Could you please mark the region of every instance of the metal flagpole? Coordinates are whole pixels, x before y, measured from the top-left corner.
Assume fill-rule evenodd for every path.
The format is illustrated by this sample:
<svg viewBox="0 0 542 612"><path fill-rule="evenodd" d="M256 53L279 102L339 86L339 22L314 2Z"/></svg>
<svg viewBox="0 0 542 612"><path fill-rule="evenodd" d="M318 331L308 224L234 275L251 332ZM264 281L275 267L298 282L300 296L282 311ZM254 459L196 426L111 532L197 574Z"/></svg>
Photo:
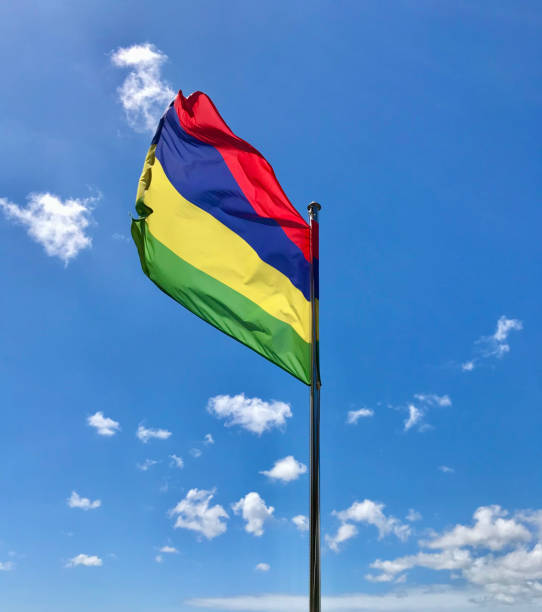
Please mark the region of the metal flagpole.
<svg viewBox="0 0 542 612"><path fill-rule="evenodd" d="M316 298L316 290L318 282L318 237L318 213L321 208L320 204L312 201L308 206L310 222L310 243L311 263L310 267L311 329L311 377L310 400L310 551L309 590L310 612L320 612L321 608L320 577L320 510L319 506L320 498L319 484L320 444L320 388L321 384L319 362L318 306Z"/></svg>

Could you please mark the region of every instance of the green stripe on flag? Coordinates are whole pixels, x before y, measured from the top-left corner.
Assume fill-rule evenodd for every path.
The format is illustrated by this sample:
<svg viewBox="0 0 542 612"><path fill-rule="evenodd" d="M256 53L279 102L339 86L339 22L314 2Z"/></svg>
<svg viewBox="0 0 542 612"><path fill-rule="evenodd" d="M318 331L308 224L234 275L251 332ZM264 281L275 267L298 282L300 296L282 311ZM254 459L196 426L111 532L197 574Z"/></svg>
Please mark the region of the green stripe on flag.
<svg viewBox="0 0 542 612"><path fill-rule="evenodd" d="M166 247L151 234L144 219L132 220L132 235L137 246L143 271L158 287L196 315L255 351L285 370L306 384L310 384L310 345L299 336L291 326L270 315L249 299L183 260Z"/></svg>

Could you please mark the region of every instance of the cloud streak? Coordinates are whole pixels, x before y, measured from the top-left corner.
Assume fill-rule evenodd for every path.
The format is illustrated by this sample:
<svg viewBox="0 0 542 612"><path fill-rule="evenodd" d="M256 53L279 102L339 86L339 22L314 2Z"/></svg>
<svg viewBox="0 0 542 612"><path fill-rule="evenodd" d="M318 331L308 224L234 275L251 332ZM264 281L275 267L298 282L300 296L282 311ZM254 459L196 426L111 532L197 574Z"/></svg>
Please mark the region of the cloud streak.
<svg viewBox="0 0 542 612"><path fill-rule="evenodd" d="M334 596L322 597L322 609L328 612L431 612L439 611L450 612L470 612L476 610L485 610L489 612L504 611L510 612L510 607L497 605L493 602L486 607L483 602L475 601L479 591L474 589L456 589L443 585L437 585L432 587L403 589L384 594L352 593ZM215 610L226 610L238 612L275 612L279 611L304 612L308 609L307 597L282 594L266 594L264 595L242 595L230 597L221 597L197 598L186 601L187 605ZM533 608L526 606L516 606L513 612L532 612Z"/></svg>
<svg viewBox="0 0 542 612"><path fill-rule="evenodd" d="M362 418L366 418L374 416L374 410L365 408L359 408L361 409L349 411L347 415L347 421L346 419L347 424L356 424Z"/></svg>
<svg viewBox="0 0 542 612"><path fill-rule="evenodd" d="M78 566L91 567L99 567L103 565L102 559L95 555L88 555L83 553L74 557L67 562L65 566L69 568Z"/></svg>

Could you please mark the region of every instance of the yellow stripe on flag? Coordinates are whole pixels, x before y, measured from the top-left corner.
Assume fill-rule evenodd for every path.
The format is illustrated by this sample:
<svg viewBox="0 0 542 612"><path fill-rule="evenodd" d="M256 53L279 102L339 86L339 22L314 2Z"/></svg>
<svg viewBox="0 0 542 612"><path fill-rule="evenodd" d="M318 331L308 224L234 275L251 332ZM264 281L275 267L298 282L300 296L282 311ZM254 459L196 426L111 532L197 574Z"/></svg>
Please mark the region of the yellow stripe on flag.
<svg viewBox="0 0 542 612"><path fill-rule="evenodd" d="M145 193L144 203L154 211L146 219L147 226L154 237L179 257L252 301L272 316L290 325L304 341L310 342L310 304L285 275L263 261L247 242L211 215L187 200L171 185L159 161L156 157L152 169L152 177Z"/></svg>

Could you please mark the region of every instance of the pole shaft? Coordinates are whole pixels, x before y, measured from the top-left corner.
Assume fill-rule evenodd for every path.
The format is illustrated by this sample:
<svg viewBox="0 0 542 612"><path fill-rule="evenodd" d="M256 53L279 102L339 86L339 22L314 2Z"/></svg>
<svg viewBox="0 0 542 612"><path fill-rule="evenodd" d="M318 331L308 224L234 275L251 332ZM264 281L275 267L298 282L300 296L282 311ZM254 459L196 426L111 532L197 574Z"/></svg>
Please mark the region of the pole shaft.
<svg viewBox="0 0 542 612"><path fill-rule="evenodd" d="M318 211L322 208L316 202L312 202L308 207L310 222L311 277L310 282L311 314L311 376L310 399L310 556L309 579L309 612L320 612L321 608L320 547L320 433L320 383L318 343L319 339L318 326L318 303L316 294L318 285Z"/></svg>

